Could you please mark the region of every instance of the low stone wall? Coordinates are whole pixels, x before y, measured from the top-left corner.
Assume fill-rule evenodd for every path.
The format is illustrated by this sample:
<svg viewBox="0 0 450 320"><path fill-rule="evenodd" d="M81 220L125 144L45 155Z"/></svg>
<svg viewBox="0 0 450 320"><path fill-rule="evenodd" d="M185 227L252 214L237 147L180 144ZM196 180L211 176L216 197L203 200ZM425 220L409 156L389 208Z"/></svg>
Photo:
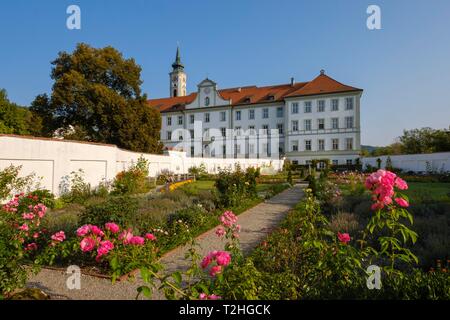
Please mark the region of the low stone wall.
<svg viewBox="0 0 450 320"><path fill-rule="evenodd" d="M85 181L89 183L94 187L104 180L108 181L114 179L117 173L127 168L141 156L149 160L149 175L153 177L164 171L169 171L175 174L187 174L190 167L204 165L209 173L216 173L221 169L233 169L237 163L243 168L272 166L275 172L283 168L283 160L261 159L251 159L193 158L187 157L185 152L171 151L164 155L146 154L123 150L114 145L63 140L10 135L0 135L0 170L10 165L22 166L21 175L27 175L34 172L41 180L41 186L51 191L56 195L60 195L60 184L71 172L83 169L85 176Z"/></svg>

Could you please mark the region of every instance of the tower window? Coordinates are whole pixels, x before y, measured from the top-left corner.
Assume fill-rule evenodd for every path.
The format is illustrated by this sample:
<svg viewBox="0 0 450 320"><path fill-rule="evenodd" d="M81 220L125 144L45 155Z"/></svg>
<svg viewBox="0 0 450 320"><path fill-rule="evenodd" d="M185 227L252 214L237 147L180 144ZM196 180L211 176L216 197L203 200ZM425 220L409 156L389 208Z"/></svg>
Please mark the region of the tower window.
<svg viewBox="0 0 450 320"><path fill-rule="evenodd" d="M210 98L208 97L206 97L205 100L205 106L209 106L210 102Z"/></svg>
<svg viewBox="0 0 450 320"><path fill-rule="evenodd" d="M177 89L174 89L173 92L173 96L176 97L177 97Z"/></svg>

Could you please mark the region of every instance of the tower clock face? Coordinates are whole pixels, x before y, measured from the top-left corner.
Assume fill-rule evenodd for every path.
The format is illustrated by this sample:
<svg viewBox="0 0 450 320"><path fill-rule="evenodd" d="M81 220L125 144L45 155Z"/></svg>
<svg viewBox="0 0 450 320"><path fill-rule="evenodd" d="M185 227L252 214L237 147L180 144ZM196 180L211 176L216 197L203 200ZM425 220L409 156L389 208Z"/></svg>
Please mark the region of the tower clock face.
<svg viewBox="0 0 450 320"><path fill-rule="evenodd" d="M204 89L204 93L209 94L210 92L210 87L209 89L208 87Z"/></svg>

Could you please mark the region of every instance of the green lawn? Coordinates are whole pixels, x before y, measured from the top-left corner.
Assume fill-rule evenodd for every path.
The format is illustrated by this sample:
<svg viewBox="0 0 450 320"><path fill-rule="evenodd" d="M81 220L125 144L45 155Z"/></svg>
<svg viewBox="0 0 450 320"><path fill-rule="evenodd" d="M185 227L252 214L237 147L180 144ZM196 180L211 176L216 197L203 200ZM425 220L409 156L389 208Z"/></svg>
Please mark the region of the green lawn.
<svg viewBox="0 0 450 320"><path fill-rule="evenodd" d="M214 185L215 181L210 180L200 181L198 180L194 182L186 185L181 188L192 190L195 194L199 191L206 190L211 190L215 188ZM277 185L275 184L268 184L260 183L262 184L257 184L257 192L266 192L273 189L277 189Z"/></svg>
<svg viewBox="0 0 450 320"><path fill-rule="evenodd" d="M440 183L434 182L430 183L416 182L412 182L408 183L409 189L401 192L408 196L411 203L432 202L450 202L450 183Z"/></svg>

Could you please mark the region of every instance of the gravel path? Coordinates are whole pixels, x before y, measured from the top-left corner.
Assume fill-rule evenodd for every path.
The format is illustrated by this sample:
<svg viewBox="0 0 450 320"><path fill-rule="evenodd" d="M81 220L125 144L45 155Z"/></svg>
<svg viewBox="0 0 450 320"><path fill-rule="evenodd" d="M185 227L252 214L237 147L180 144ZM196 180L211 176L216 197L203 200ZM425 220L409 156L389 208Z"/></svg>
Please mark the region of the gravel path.
<svg viewBox="0 0 450 320"><path fill-rule="evenodd" d="M47 269L42 269L40 273L29 280L27 286L41 289L50 295L52 299L100 300L132 299L136 298L136 289L143 284L139 277L132 281L119 281L112 285L110 280L81 274L81 290L67 290L66 281L69 276L63 271ZM272 229L276 227L290 209L299 202L303 194L304 185L297 185L292 188L286 190L272 198L246 211L238 216L238 222L242 227L240 235L241 248L247 253L262 241ZM163 255L161 260L167 271L172 272L176 270L186 270L189 266L189 262L185 258L185 253L189 246L181 246ZM202 256L213 250L221 250L225 243L215 235L215 228L197 237L198 251ZM156 293L153 299L164 299L161 294Z"/></svg>

